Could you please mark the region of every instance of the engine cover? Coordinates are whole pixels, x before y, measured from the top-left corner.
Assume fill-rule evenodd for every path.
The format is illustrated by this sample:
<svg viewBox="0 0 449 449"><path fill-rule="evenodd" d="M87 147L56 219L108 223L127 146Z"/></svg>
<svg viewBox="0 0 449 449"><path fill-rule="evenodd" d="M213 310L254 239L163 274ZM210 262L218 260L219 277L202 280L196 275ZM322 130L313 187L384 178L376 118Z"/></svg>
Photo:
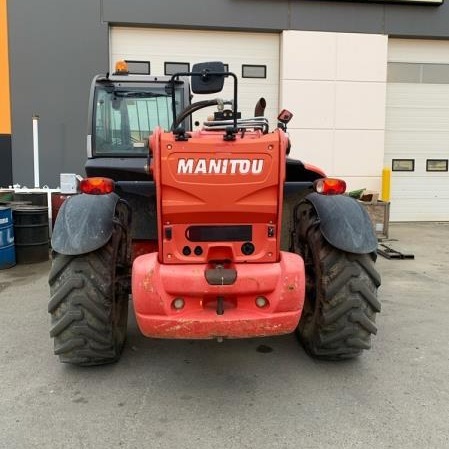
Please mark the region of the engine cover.
<svg viewBox="0 0 449 449"><path fill-rule="evenodd" d="M159 224L159 259L161 263L171 264L206 263L213 261L248 262L274 262L279 260L280 245L281 213L287 142L287 137L280 129L266 135L258 131L239 133L234 141L223 140L223 131L196 131L185 141L178 141L172 133L165 133L158 129L152 134L151 147L153 155L153 173L156 183Z"/></svg>

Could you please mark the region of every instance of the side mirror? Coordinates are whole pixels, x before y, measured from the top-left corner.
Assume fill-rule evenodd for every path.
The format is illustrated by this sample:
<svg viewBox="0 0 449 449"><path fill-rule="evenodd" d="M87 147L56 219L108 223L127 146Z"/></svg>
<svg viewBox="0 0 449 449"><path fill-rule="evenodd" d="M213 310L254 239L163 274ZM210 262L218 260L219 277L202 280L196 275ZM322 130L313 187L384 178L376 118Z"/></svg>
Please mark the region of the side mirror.
<svg viewBox="0 0 449 449"><path fill-rule="evenodd" d="M224 81L224 64L221 62L208 62L204 63L193 64L192 73L199 75L192 76L191 84L192 92L196 94L211 94L219 92L223 89Z"/></svg>

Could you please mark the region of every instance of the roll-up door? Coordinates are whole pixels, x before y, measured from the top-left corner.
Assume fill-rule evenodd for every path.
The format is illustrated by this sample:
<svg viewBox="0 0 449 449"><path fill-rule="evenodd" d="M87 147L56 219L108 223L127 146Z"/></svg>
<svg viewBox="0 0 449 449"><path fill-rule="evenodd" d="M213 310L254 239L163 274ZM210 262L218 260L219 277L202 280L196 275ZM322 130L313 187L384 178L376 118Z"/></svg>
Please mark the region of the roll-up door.
<svg viewBox="0 0 449 449"><path fill-rule="evenodd" d="M439 41L390 39L389 43L385 159L385 164L392 168L391 212L390 219L394 221L449 221L449 174L448 170L449 150L449 41Z"/></svg>

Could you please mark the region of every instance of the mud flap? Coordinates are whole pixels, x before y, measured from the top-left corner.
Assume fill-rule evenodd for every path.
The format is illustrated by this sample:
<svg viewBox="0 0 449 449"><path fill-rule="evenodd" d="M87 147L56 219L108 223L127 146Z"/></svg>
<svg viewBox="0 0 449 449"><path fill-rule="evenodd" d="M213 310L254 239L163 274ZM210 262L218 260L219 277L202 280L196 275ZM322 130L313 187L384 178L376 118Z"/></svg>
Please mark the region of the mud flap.
<svg viewBox="0 0 449 449"><path fill-rule="evenodd" d="M328 243L337 248L344 251L359 254L366 254L376 251L378 242L370 219L366 211L357 201L350 197L340 195L330 196L326 196L315 193L311 193L304 199L312 204L316 211L320 224L321 233Z"/></svg>
<svg viewBox="0 0 449 449"><path fill-rule="evenodd" d="M61 254L68 255L78 255L87 253L98 249L106 244L111 237L113 230L113 222L116 205L119 200L119 196L114 193L104 195L90 195L84 194L76 195L66 200L59 211L53 231L51 242L53 250Z"/></svg>

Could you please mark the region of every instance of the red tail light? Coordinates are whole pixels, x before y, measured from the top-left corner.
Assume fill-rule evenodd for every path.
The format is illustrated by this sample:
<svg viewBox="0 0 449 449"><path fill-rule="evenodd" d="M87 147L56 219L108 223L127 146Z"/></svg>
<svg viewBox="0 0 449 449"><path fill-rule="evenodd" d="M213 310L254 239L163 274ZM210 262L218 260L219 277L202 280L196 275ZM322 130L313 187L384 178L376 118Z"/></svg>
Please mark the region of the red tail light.
<svg viewBox="0 0 449 449"><path fill-rule="evenodd" d="M332 195L343 194L346 190L346 182L343 180L335 178L321 178L314 181L314 189L317 193L325 195Z"/></svg>
<svg viewBox="0 0 449 449"><path fill-rule="evenodd" d="M114 186L115 188L114 182L112 179L100 177L93 177L89 178L86 178L80 181L80 188L81 192L88 194L95 195L99 195L108 194L114 191Z"/></svg>

